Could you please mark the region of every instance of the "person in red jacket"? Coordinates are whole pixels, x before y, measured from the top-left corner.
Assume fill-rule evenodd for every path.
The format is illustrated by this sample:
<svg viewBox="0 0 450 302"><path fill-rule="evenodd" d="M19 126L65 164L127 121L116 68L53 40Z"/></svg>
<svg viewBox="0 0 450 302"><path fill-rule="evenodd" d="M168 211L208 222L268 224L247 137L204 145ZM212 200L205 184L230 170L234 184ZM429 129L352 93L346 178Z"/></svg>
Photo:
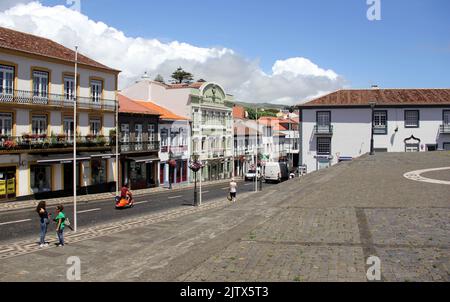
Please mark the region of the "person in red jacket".
<svg viewBox="0 0 450 302"><path fill-rule="evenodd" d="M130 192L129 187L127 183L122 187L121 192L121 199L127 199L127 200L131 205L133 201L131 190Z"/></svg>

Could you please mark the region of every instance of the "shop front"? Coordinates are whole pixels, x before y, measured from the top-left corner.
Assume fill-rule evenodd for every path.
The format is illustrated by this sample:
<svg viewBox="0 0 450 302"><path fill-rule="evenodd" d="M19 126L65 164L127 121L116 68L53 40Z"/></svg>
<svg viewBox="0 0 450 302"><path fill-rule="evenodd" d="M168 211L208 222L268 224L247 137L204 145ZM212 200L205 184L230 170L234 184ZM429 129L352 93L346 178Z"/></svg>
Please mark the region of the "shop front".
<svg viewBox="0 0 450 302"><path fill-rule="evenodd" d="M187 182L189 178L188 173L188 159L173 159L173 160L161 163L160 166L160 183L165 186L169 186L169 184L178 184Z"/></svg>
<svg viewBox="0 0 450 302"><path fill-rule="evenodd" d="M0 201L5 201L13 199L16 197L16 169L15 165L10 167L0 167Z"/></svg>
<svg viewBox="0 0 450 302"><path fill-rule="evenodd" d="M122 169L122 186L127 182L131 189L135 190L151 188L157 187L159 185L158 180L158 174L157 172L159 163L159 159L153 155L154 156L129 157L122 159L121 163Z"/></svg>

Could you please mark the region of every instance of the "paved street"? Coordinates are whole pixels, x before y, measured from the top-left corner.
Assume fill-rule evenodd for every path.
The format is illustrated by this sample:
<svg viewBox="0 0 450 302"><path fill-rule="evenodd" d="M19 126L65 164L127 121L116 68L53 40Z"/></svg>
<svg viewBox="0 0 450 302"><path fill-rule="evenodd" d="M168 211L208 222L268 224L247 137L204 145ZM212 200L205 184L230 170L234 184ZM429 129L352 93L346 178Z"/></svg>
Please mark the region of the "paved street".
<svg viewBox="0 0 450 302"><path fill-rule="evenodd" d="M241 193L237 204L232 204L222 198L199 209L189 208L174 208L166 213L148 214L121 222L111 222L81 230L78 237L68 232L67 247L38 250L33 242L24 240L15 245L0 245L0 281L64 281L68 267L65 262L69 256L81 257L81 281L332 281L366 281L367 261L368 256L378 256L381 261L381 281L450 281L450 185L424 182L406 178L404 174L411 171L434 168L450 167L450 154L446 152L404 154L378 154L373 157L367 156L275 186L266 187L261 193ZM423 174L429 178L448 179L449 169L443 172Z"/></svg>
<svg viewBox="0 0 450 302"><path fill-rule="evenodd" d="M77 207L78 217L78 226L82 228L92 226L100 223L129 218L145 214L164 211L181 206L189 206L193 205L193 188L187 188L172 191L168 190L156 193L152 193L141 195L135 197L136 207L132 209L120 210L116 210L114 206L114 198L110 198L102 200L78 203ZM38 218L34 207L30 208L4 212L0 212L0 243L5 242L9 242L25 238L36 237L36 230L38 230L39 224ZM203 187L203 202L207 203L224 196L228 193L228 182L209 185ZM243 182L238 182L242 193L254 190L254 182ZM73 203L65 204L65 212L69 218L73 218ZM54 216L56 206L49 206L48 209ZM264 186L270 186L273 184L268 184Z"/></svg>

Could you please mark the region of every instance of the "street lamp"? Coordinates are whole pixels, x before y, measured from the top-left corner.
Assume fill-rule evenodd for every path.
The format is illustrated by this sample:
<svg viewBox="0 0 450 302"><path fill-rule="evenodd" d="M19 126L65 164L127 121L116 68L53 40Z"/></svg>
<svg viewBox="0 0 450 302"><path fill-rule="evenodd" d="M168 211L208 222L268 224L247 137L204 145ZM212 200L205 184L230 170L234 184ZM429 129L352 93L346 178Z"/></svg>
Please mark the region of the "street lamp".
<svg viewBox="0 0 450 302"><path fill-rule="evenodd" d="M202 164L201 163L198 159L199 159L199 155L196 154L192 156L192 160L190 165L190 169L194 172L194 206L198 206L199 205L197 197L198 197L197 188L197 172L202 168Z"/></svg>
<svg viewBox="0 0 450 302"><path fill-rule="evenodd" d="M371 117L372 122L371 131L371 136L370 151L370 155L374 155L375 154L374 149L374 110L376 103L375 101L370 101L369 104L371 108L371 113L372 119Z"/></svg>
<svg viewBox="0 0 450 302"><path fill-rule="evenodd" d="M173 153L171 149L169 152L169 190L173 189L172 188L172 170L173 172L175 165L176 167L176 162L173 158Z"/></svg>

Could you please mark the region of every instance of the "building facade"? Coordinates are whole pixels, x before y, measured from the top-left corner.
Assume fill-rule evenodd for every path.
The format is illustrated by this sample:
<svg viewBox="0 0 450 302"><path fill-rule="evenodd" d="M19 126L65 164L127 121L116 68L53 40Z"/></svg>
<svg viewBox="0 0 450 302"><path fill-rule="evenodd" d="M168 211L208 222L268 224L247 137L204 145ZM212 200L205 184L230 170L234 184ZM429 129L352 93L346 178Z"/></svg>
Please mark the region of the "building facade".
<svg viewBox="0 0 450 302"><path fill-rule="evenodd" d="M145 102L141 101L139 104L159 114L158 133L158 139L160 142L159 156L160 164L158 168L159 182L161 186L168 187L179 184L188 183L190 179L190 172L189 165L190 161L191 139L191 131L190 122L188 119L175 114L166 108L149 101Z"/></svg>
<svg viewBox="0 0 450 302"><path fill-rule="evenodd" d="M232 109L225 104L232 100L232 96L226 94L225 90L218 84L207 82L200 82L189 84L174 84L170 85L152 81L144 77L142 80L129 87L124 89L122 93L130 98L153 102L170 110L175 114L185 118L191 120L191 145L192 143L191 156L196 154L205 165L202 176L204 180L217 180L231 177L233 172L233 124Z"/></svg>
<svg viewBox="0 0 450 302"><path fill-rule="evenodd" d="M78 147L77 174L77 183L79 194L95 193L113 190L115 186L115 162L110 134L115 132L116 92L119 71L107 67L80 54L78 58L78 74L74 75L75 52L47 39L3 28L0 29L0 108L0 200L23 199L31 197L42 198L61 195L72 195L73 185L73 143L76 138ZM77 96L77 126L74 130L74 109L75 91ZM75 88L75 75L78 83Z"/></svg>
<svg viewBox="0 0 450 302"><path fill-rule="evenodd" d="M150 109L119 94L118 97L120 108L119 115L120 143L119 141L120 159L120 185L128 184L130 188L134 190L151 188L159 186L159 165L160 161L159 157L160 143L158 136L159 119L160 115L157 111Z"/></svg>
<svg viewBox="0 0 450 302"><path fill-rule="evenodd" d="M450 89L369 89L365 90L341 90L322 97L297 107L301 110L302 159L301 160L309 172L328 167L340 161L358 157L371 151L371 139L373 130L373 151L378 152L425 152L441 150L450 150Z"/></svg>

